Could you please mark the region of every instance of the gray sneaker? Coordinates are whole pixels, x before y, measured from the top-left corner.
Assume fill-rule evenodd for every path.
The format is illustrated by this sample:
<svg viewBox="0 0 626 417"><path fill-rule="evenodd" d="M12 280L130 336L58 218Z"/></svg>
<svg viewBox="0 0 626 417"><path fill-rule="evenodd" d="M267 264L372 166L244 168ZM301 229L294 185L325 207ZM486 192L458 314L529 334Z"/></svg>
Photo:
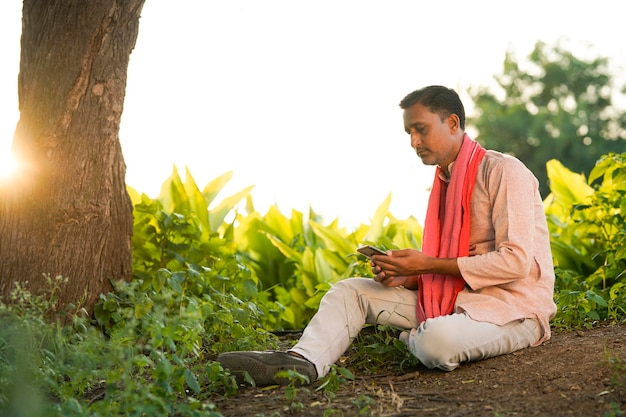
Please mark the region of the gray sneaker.
<svg viewBox="0 0 626 417"><path fill-rule="evenodd" d="M220 354L217 359L223 368L228 369L236 378L239 383L244 383L246 371L255 382L256 386L277 385L287 385L291 382L285 378L276 378L276 374L280 371L292 370L308 377L310 383L314 382L317 378L317 372L314 365L307 360L285 352L275 351L268 351L264 352L256 351L234 351Z"/></svg>

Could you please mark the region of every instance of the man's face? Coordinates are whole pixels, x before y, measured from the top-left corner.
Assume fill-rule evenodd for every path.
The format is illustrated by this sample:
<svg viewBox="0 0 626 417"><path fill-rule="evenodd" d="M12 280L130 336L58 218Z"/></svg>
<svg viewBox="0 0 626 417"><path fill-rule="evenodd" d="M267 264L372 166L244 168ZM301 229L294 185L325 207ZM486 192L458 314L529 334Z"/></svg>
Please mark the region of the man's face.
<svg viewBox="0 0 626 417"><path fill-rule="evenodd" d="M455 160L461 145L463 136L460 129L457 115L451 115L442 121L440 116L421 104L418 103L404 110L404 124L405 130L410 136L411 146L415 151L425 165L438 165L447 171L448 165Z"/></svg>

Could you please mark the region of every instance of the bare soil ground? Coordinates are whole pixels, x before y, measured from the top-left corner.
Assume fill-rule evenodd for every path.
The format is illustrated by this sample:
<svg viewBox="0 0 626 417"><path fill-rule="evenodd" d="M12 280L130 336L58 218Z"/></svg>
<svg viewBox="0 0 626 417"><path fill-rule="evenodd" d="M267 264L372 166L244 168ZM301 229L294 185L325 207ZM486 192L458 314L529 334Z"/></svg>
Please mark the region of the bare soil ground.
<svg viewBox="0 0 626 417"><path fill-rule="evenodd" d="M578 331L554 331L552 339L539 347L526 349L512 354L464 365L452 372L432 370L419 366L404 374L390 372L373 375L359 375L357 370L352 370L355 374L354 381L341 385L331 400L320 391L315 391L319 383L298 389L296 399L288 399L285 387L260 387L242 386L236 395L231 397L216 397L212 399L224 416L387 416L612 416L626 410L626 376L620 375L622 382L616 386L612 381L615 377L615 366L610 367L607 362L608 357L626 359L626 323Z"/></svg>

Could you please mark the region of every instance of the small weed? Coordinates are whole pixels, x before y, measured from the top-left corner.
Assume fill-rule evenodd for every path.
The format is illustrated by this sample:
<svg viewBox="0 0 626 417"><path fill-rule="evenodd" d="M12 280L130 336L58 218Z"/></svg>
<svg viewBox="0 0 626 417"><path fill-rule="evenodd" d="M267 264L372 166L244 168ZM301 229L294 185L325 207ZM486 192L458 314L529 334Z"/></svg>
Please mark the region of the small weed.
<svg viewBox="0 0 626 417"><path fill-rule="evenodd" d="M366 395L361 394L356 399L351 400L351 404L355 406L359 410L357 415L369 415L371 410L370 409L376 402L374 399Z"/></svg>
<svg viewBox="0 0 626 417"><path fill-rule="evenodd" d="M353 344L350 357L352 358L351 366L362 369L371 374L378 373L384 370L392 369L395 371L405 371L415 368L419 363L418 359L407 349L403 342L398 339L399 330L385 324L376 326L366 327L359 335Z"/></svg>
<svg viewBox="0 0 626 417"><path fill-rule="evenodd" d="M610 403L611 409L612 410L606 413L605 413L603 417L615 417L624 416L626 413L623 409L622 411L620 404L616 402L612 402Z"/></svg>
<svg viewBox="0 0 626 417"><path fill-rule="evenodd" d="M340 387L340 385L354 380L354 376L352 372L345 368L332 365L328 374L322 380L322 384L315 390L318 391L323 390L324 393L329 400L331 400L334 398L334 394Z"/></svg>
<svg viewBox="0 0 626 417"><path fill-rule="evenodd" d="M284 379L289 381L286 387L292 387L296 390L295 392L297 395L297 389L303 385L311 383L311 382L308 376L304 375L292 370L283 370L285 371L280 371L276 373L275 377L278 379ZM291 399L290 396L286 398Z"/></svg>
<svg viewBox="0 0 626 417"><path fill-rule="evenodd" d="M344 412L343 411L338 409L334 409L330 408L331 409L325 409L323 415L323 417L329 417L337 415L338 416L344 416Z"/></svg>
<svg viewBox="0 0 626 417"><path fill-rule="evenodd" d="M281 371L276 374L276 378L286 379L290 382L285 388L285 398L291 402L290 409L293 412L297 412L303 410L304 406L300 401L296 401L298 394L301 390L308 392L307 388L301 388L302 385L310 383L309 377L292 370L284 370L286 371Z"/></svg>
<svg viewBox="0 0 626 417"><path fill-rule="evenodd" d="M608 365L610 369L611 377L611 386L620 389L626 389L626 358L620 358L613 355L607 352L606 355L606 360Z"/></svg>

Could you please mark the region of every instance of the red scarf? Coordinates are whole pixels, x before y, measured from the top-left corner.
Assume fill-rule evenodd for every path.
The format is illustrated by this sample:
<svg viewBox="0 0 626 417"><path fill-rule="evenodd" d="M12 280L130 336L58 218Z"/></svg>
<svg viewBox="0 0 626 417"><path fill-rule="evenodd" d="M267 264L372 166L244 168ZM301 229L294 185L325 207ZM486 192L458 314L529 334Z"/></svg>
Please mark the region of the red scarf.
<svg viewBox="0 0 626 417"><path fill-rule="evenodd" d="M486 152L484 148L465 133L461 148L453 166L450 182L447 183L441 179L442 169L437 167L427 209L423 237L423 251L425 255L441 258L453 258L469 256L470 218L470 202L479 164ZM418 279L418 292L417 317L420 323L427 319L452 313L457 295L465 287L465 282L462 277L437 274L423 274Z"/></svg>

